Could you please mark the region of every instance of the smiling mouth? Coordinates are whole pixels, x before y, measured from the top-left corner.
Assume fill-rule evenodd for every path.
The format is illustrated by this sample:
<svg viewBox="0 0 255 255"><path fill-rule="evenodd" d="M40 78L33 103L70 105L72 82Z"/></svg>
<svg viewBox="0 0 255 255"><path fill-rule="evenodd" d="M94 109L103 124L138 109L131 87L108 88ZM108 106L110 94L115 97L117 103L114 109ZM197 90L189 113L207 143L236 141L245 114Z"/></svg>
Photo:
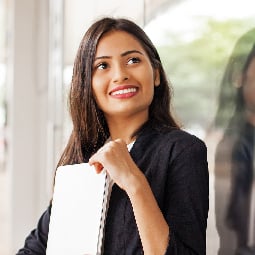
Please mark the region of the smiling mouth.
<svg viewBox="0 0 255 255"><path fill-rule="evenodd" d="M136 93L137 92L137 88L125 88L127 89L116 90L118 91L113 91L111 94L112 96L121 95L132 93Z"/></svg>

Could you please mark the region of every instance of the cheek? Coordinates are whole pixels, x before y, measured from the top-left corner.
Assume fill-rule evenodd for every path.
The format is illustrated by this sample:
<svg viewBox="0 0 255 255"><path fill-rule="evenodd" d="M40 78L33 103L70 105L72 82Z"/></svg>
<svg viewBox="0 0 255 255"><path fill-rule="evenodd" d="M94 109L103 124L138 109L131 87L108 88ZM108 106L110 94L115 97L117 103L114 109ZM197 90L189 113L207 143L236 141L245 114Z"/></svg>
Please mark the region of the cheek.
<svg viewBox="0 0 255 255"><path fill-rule="evenodd" d="M146 87L146 93L143 95L145 95L144 99L146 100L149 105L150 105L153 100L154 97L154 93L155 87L152 81L150 80L149 79Z"/></svg>
<svg viewBox="0 0 255 255"><path fill-rule="evenodd" d="M104 84L103 79L102 79L98 76L96 76L92 78L92 91L94 96L97 97L101 97L99 96L102 92L103 94L104 86L105 88Z"/></svg>
<svg viewBox="0 0 255 255"><path fill-rule="evenodd" d="M147 85L147 89L149 93L150 91L150 95L151 93L153 97L154 93L154 89L156 85L155 82L155 77L153 73L150 74L152 75L147 75L146 83Z"/></svg>
<svg viewBox="0 0 255 255"><path fill-rule="evenodd" d="M151 66L149 65L151 64L148 64L146 65L141 68L136 70L136 76L139 80L139 78L142 79L144 84L146 84L146 86L154 87L155 83L155 73Z"/></svg>

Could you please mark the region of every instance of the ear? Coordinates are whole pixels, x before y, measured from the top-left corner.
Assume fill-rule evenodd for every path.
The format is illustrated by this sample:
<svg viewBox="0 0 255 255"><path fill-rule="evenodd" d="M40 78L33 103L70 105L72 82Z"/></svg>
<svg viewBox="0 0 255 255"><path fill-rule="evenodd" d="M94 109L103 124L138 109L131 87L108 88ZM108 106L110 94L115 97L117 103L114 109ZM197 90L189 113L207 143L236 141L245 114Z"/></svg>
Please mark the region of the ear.
<svg viewBox="0 0 255 255"><path fill-rule="evenodd" d="M154 86L157 87L160 85L160 74L158 69L155 69L154 72Z"/></svg>

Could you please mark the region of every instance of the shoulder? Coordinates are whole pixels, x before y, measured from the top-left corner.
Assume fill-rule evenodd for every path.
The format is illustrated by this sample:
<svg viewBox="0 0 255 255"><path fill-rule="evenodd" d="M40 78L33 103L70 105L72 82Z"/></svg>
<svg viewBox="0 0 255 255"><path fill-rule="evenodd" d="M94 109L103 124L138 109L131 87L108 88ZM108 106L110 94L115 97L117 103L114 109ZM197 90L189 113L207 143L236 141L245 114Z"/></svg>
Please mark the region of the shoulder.
<svg viewBox="0 0 255 255"><path fill-rule="evenodd" d="M158 147L159 146L174 146L180 148L178 149L185 148L191 146L198 146L205 147L205 144L201 139L194 135L182 129L175 128L169 127L162 127L157 129L153 128L150 128L146 130L145 131L141 136L141 140L143 140L149 142L153 145L153 144Z"/></svg>
<svg viewBox="0 0 255 255"><path fill-rule="evenodd" d="M161 139L166 140L166 138L168 142L174 143L178 143L184 146L198 143L199 144L204 144L204 142L196 136L184 130L180 129L171 129L161 132L159 132L159 137L161 137Z"/></svg>
<svg viewBox="0 0 255 255"><path fill-rule="evenodd" d="M181 129L173 128L169 127L159 128L161 129L150 128L146 129L137 139L137 149L143 151L152 152L154 151L158 156L159 152L167 154L173 158L178 157L178 155L195 154L203 152L205 155L207 150L204 142L199 138Z"/></svg>
<svg viewBox="0 0 255 255"><path fill-rule="evenodd" d="M199 138L198 137L180 129L176 129L165 133L161 133L159 136L158 142L158 146L161 147L161 146L165 148L170 152L173 157L177 157L182 155L187 156L187 154L194 154L192 155L200 154L201 156L201 153L206 154L207 150L205 143Z"/></svg>

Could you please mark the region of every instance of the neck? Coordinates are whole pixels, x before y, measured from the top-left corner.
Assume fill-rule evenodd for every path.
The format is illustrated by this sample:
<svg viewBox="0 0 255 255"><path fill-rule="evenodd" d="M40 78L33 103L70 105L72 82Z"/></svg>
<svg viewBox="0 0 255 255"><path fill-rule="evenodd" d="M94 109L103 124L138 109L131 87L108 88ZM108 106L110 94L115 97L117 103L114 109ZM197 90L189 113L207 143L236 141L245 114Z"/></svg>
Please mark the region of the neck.
<svg viewBox="0 0 255 255"><path fill-rule="evenodd" d="M111 139L113 140L117 139L121 139L123 140L128 144L135 140L136 137L134 135L137 130L147 121L147 118L142 119L140 118L135 119L133 118L129 119L125 118L126 119L114 118L106 118L107 120L108 125L110 133Z"/></svg>

